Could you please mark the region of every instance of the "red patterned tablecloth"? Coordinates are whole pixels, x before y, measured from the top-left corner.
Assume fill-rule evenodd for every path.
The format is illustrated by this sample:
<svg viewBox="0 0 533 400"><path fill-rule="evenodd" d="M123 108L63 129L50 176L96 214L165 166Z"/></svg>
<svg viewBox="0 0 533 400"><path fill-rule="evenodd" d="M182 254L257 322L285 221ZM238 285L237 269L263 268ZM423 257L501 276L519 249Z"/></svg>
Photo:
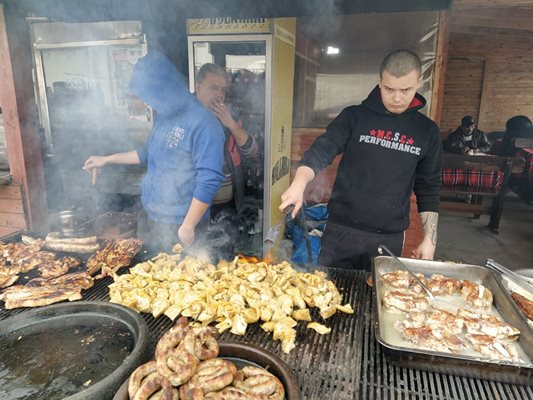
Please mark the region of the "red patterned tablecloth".
<svg viewBox="0 0 533 400"><path fill-rule="evenodd" d="M442 172L442 186L455 186L468 187L477 190L484 188L491 188L497 191L499 191L503 182L504 174L503 172L489 172L477 170L472 170L454 169L444 168Z"/></svg>

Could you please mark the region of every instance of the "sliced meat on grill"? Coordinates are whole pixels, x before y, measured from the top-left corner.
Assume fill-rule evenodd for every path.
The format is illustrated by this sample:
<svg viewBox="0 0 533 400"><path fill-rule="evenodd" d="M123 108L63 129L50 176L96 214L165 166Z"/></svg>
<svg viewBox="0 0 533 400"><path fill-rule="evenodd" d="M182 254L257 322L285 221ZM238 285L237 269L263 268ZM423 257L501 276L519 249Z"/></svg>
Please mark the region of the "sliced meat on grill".
<svg viewBox="0 0 533 400"><path fill-rule="evenodd" d="M66 256L54 261L50 263L42 264L38 267L39 272L42 278L51 278L58 277L67 273L69 269L80 265L80 261L72 257Z"/></svg>
<svg viewBox="0 0 533 400"><path fill-rule="evenodd" d="M24 291L8 294L5 300L5 309L11 309L25 307L35 307L48 305L65 300L73 301L82 299L81 290L69 290L54 288L43 287L41 288L28 288Z"/></svg>
<svg viewBox="0 0 533 400"><path fill-rule="evenodd" d="M36 242L32 244L28 245L18 242L14 243L0 244L0 248L3 256L7 261L13 264L20 264L20 262L30 257L41 250L44 242L41 240L36 240Z"/></svg>
<svg viewBox="0 0 533 400"><path fill-rule="evenodd" d="M51 252L40 251L23 259L21 259L14 265L18 265L23 273L27 272L35 268L45 265L53 263L56 259L56 254Z"/></svg>
<svg viewBox="0 0 533 400"><path fill-rule="evenodd" d="M95 278L99 278L107 276L117 272L119 268L128 266L133 258L141 249L143 241L138 239L117 239L105 243L104 247L91 256L87 262L87 271L91 276L101 270L101 273Z"/></svg>
<svg viewBox="0 0 533 400"><path fill-rule="evenodd" d="M37 278L31 280L27 283L25 287L34 287L55 286L68 289L75 288L88 289L94 285L94 280L87 272L83 271L79 272L67 274L54 278L49 279Z"/></svg>
<svg viewBox="0 0 533 400"><path fill-rule="evenodd" d="M94 282L92 278L85 272L66 274L56 278L49 279L37 278L32 280L26 285L19 285L10 287L0 294L0 300L4 300L6 309L10 309L22 307L33 307L47 305L66 300L72 301L82 299L81 290L91 288Z"/></svg>

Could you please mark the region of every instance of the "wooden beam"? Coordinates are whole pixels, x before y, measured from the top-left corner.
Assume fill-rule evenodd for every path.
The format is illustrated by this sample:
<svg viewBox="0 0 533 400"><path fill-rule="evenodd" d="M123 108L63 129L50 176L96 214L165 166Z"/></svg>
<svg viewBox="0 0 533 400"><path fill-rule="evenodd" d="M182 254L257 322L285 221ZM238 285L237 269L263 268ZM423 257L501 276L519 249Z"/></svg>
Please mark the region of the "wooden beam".
<svg viewBox="0 0 533 400"><path fill-rule="evenodd" d="M481 27L460 25L450 24L450 32L454 33L472 35L480 35L493 37L501 39L505 38L509 40L524 41L528 41L533 39L533 30L506 29L487 27Z"/></svg>
<svg viewBox="0 0 533 400"><path fill-rule="evenodd" d="M15 184L21 184L23 188L26 217L29 229L35 231L46 231L48 215L41 144L37 123L38 119L33 87L31 47L29 35L29 27L22 14L10 9L10 3L4 6L0 5L0 101L2 105L10 170Z"/></svg>
<svg viewBox="0 0 533 400"><path fill-rule="evenodd" d="M449 34L449 21L450 13L446 11L439 12L438 23L439 28L437 38L435 67L434 78L432 86L432 96L430 114L430 118L434 120L439 125L441 120L444 91L445 78L448 54Z"/></svg>
<svg viewBox="0 0 533 400"><path fill-rule="evenodd" d="M489 89L490 69L491 64L489 60L484 60L483 73L482 83L481 94L479 105L478 120L478 126L485 126L486 122L486 115L489 97L489 92L488 94Z"/></svg>
<svg viewBox="0 0 533 400"><path fill-rule="evenodd" d="M529 12L523 11L521 17L516 16L514 17L509 17L493 15L488 14L483 16L483 13L472 15L452 15L451 22L454 25L462 25L472 27L487 27L499 29L508 29L529 31L533 30L533 12Z"/></svg>
<svg viewBox="0 0 533 400"><path fill-rule="evenodd" d="M504 7L508 7L533 8L533 0L454 0L452 7L453 10L458 9L478 9L485 8Z"/></svg>

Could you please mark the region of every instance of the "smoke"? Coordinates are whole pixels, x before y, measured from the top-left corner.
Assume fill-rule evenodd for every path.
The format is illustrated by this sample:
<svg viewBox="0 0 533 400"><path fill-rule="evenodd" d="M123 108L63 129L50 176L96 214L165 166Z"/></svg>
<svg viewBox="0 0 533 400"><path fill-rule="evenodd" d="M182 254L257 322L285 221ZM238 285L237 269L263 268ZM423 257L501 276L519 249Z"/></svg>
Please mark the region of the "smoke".
<svg viewBox="0 0 533 400"><path fill-rule="evenodd" d="M227 209L220 212L212 219L205 229L201 230L194 243L186 252L205 260L210 260L210 263L217 264L220 259L230 260L234 258L235 245L238 239L239 233L237 217L233 209Z"/></svg>

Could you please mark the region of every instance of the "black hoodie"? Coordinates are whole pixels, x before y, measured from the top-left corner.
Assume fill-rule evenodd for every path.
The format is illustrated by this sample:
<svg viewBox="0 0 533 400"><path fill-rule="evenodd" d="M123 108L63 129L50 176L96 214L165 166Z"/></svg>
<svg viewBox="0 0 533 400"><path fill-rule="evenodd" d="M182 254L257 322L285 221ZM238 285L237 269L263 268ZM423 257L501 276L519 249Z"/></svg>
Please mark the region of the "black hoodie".
<svg viewBox="0 0 533 400"><path fill-rule="evenodd" d="M432 120L417 111L426 105L426 101L418 92L407 110L400 114L393 114L387 111L382 102L378 85L367 98L358 106L347 107L329 124L325 133L316 139L311 148L305 154L300 164L312 168L316 175L333 161L336 155L343 153L328 207L331 220L338 223L373 232L391 233L404 231L409 225L410 195L414 189L419 212L429 211L438 212L442 165L442 145L438 127Z"/></svg>

